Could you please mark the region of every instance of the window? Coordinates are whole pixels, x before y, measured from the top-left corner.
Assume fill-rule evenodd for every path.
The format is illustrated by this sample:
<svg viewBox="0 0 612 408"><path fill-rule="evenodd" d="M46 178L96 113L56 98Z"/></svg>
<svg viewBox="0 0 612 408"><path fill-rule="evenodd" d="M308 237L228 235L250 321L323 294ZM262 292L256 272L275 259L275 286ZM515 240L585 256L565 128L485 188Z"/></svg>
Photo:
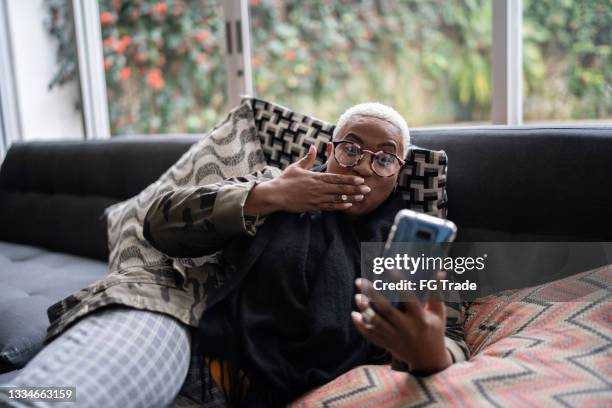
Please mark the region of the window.
<svg viewBox="0 0 612 408"><path fill-rule="evenodd" d="M524 70L525 78L524 107L524 119L529 122L538 121L599 120L612 118L612 7L609 2L594 0L573 1L565 0L524 0Z"/></svg>
<svg viewBox="0 0 612 408"><path fill-rule="evenodd" d="M102 0L96 3L67 0L41 0L37 2L0 2L0 49L4 62L0 75L8 85L0 89L4 125L15 140L45 137L104 138L111 134L204 132L224 117L244 90L332 122L347 107L358 102L376 100L395 106L413 126L498 123L507 124L580 121L599 122L612 120L612 3L599 0L313 0ZM27 119L44 113L45 121Z"/></svg>
<svg viewBox="0 0 612 408"><path fill-rule="evenodd" d="M407 118L411 126L475 122L490 122L491 96L491 65L492 9L491 0L466 0L449 2L440 0L383 1L333 0L290 0L276 1L250 0L253 81L256 94L332 122L350 105L365 101L379 101L392 105Z"/></svg>
<svg viewBox="0 0 612 408"><path fill-rule="evenodd" d="M200 1L130 1L104 0L100 3L100 21L102 30L104 62L111 134L205 132L226 114L225 75L222 50L223 32L223 4L222 0Z"/></svg>

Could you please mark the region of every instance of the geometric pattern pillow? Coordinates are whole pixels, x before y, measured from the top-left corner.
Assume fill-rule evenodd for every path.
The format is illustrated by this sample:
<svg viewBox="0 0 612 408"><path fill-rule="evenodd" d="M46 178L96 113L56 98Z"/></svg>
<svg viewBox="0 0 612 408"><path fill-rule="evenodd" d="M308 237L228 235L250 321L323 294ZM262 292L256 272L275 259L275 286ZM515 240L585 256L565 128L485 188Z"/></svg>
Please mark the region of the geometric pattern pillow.
<svg viewBox="0 0 612 408"><path fill-rule="evenodd" d="M266 164L254 124L252 111L248 105L242 104L229 113L225 119L204 136L202 140L196 143L172 166L155 181L136 196L107 208L108 243L110 252L109 265L110 272L120 273L131 269L168 263L169 258L151 246L143 236L144 218L153 198L168 191L181 187L189 187L214 183L230 177L241 176L262 169ZM174 267L180 269L185 262L188 266L201 265L208 257L184 259L173 259Z"/></svg>
<svg viewBox="0 0 612 408"><path fill-rule="evenodd" d="M255 122L260 139L263 152L269 165L283 169L304 156L307 152L310 145L315 145L317 149L316 165L323 164L326 160L325 143L331 141L335 125L320 120L300 113L295 112L290 109L277 104L256 98L243 98L253 107Z"/></svg>
<svg viewBox="0 0 612 408"><path fill-rule="evenodd" d="M443 150L437 151L427 149L411 145L405 158L406 162L402 169L398 178L398 189L404 199L407 203L407 207L415 211L421 212L436 216L440 218L446 218L448 202L446 188L447 166L447 155Z"/></svg>
<svg viewBox="0 0 612 408"><path fill-rule="evenodd" d="M470 306L465 326L466 340L473 354L469 361L457 363L437 374L419 378L404 372L394 371L388 366L359 366L294 401L292 406L309 407L327 406L336 407L486 406L612 406L612 385L610 381L612 370L612 264L560 280L531 288L509 291L475 301Z"/></svg>
<svg viewBox="0 0 612 408"><path fill-rule="evenodd" d="M317 152L316 165L322 164L327 160L325 143L331 141L335 125L320 120L268 101L252 97L244 97L243 101L250 104L254 112L256 126L266 160L271 165L283 169L305 155L310 145L315 145ZM435 151L412 145L408 148L405 158L406 162L398 178L398 188L406 203L406 208L443 218L447 216L447 199L446 186L447 156L444 151Z"/></svg>

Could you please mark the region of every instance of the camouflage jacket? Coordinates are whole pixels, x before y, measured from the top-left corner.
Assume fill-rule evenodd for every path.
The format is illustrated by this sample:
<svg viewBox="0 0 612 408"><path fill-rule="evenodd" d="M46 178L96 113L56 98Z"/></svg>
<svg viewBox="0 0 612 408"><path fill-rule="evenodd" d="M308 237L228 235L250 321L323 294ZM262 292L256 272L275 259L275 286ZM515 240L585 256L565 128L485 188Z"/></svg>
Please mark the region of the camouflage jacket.
<svg viewBox="0 0 612 408"><path fill-rule="evenodd" d="M278 168L267 166L262 170L246 176L233 178L205 186L187 187L161 194L153 199L149 206L149 216L144 218L142 234L158 248L150 232L155 230L155 236L179 233L177 244L189 242L189 249L179 251L188 258L168 258L164 261L145 262L142 266L113 270L106 276L50 306L47 311L49 322L45 341L46 345L82 317L96 310L109 305L123 305L135 308L159 312L172 316L187 325L197 327L205 309L224 297L242 279L232 262L219 262L218 257L212 256L206 260L189 257L195 252L202 253L214 252L213 248L220 248L233 237L255 234L256 224L262 221L255 218L242 216L242 209L248 193L256 183L273 178L281 172ZM192 211L193 224L185 219L188 209ZM180 254L174 252L169 247L170 254ZM187 199L185 205L181 205L183 199Z"/></svg>
<svg viewBox="0 0 612 408"><path fill-rule="evenodd" d="M243 215L243 207L250 190L258 183L275 177L281 172L277 168L267 167L262 171L210 185L177 189L156 197L149 207L143 226L143 235L156 249L172 258L195 258L216 253L225 247L230 240L241 236L254 235L258 227L265 221L265 217L252 217ZM242 278L228 256L226 261L219 264L210 264L210 268L223 268L209 273L205 277L199 276L187 267L179 271L170 264L158 274L165 276L150 276L148 281L144 272L134 280L129 280L136 272L115 276L111 274L98 282L93 294L81 291L54 306L48 312L60 321L63 314L84 314L103 305L115 303L166 313L191 326L197 326L204 310L220 299ZM470 356L463 338L464 307L460 304L447 302L447 323L445 343L455 361L464 361ZM173 291L172 302L167 302L159 288L160 283ZM186 288L185 281L198 280L203 284L192 287L201 287L203 293ZM58 333L63 325L58 322L55 329L50 328L49 333ZM407 368L394 361L394 367L398 369Z"/></svg>

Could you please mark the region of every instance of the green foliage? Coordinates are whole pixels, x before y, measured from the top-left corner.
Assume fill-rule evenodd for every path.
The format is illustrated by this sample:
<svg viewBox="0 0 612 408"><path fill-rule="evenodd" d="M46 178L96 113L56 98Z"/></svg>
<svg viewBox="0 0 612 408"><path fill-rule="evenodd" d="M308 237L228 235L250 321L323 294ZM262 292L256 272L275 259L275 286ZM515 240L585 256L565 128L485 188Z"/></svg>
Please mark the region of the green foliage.
<svg viewBox="0 0 612 408"><path fill-rule="evenodd" d="M485 120L489 117L491 90L489 54L491 43L491 0L464 0L453 3L437 0L377 1L335 0L287 1L261 0L252 2L251 12L253 47L253 62L256 93L332 121L348 106L366 100L377 100L391 104L405 114L411 124L464 120Z"/></svg>
<svg viewBox="0 0 612 408"><path fill-rule="evenodd" d="M556 112L571 118L579 119L590 118L610 118L612 114L612 3L601 0L583 0L579 1L565 0L524 0L525 45L537 66L527 70L539 80L532 80L529 90L533 89L535 95L548 100L561 100L564 105L558 107L563 112ZM549 115L553 117L555 112L535 112L535 117ZM563 78L563 81L554 82L554 77ZM555 109L557 105L551 104L551 108ZM527 116L532 112L526 111Z"/></svg>
<svg viewBox="0 0 612 408"><path fill-rule="evenodd" d="M215 122L219 112L225 111L225 72L223 68L221 51L222 21L218 16L222 13L221 1L161 1L140 0L126 1L108 0L100 2L100 14L104 47L105 65L110 118L113 134L133 133L184 132L194 132L201 131Z"/></svg>
<svg viewBox="0 0 612 408"><path fill-rule="evenodd" d="M490 117L491 75L492 0L249 0L251 17L252 61L256 94L331 121L350 105L368 100L377 100L394 106L414 125L463 121L488 121ZM223 29L221 0L101 0L100 5L112 134L205 131L226 112L225 75L222 53ZM525 113L528 119L583 118L604 118L612 116L612 64L610 51L612 19L612 5L598 0L524 0L524 49L526 106ZM76 70L65 49L59 53L60 67L53 84L69 80ZM50 30L65 45L66 41L63 13L51 9ZM47 0L48 4L56 6L66 0Z"/></svg>

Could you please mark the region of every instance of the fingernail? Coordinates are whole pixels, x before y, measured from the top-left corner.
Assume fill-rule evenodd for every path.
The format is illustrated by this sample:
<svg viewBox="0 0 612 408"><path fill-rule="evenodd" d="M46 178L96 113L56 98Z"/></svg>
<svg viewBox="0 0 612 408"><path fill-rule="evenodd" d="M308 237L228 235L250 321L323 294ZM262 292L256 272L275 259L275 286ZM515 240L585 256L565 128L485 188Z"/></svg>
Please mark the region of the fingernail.
<svg viewBox="0 0 612 408"><path fill-rule="evenodd" d="M354 198L355 201L359 201L363 200L364 196L365 195L355 195Z"/></svg>
<svg viewBox="0 0 612 408"><path fill-rule="evenodd" d="M370 192L371 190L371 188L367 186L363 186L361 187L360 188L360 192L364 194L366 194Z"/></svg>
<svg viewBox="0 0 612 408"><path fill-rule="evenodd" d="M355 179L355 184L360 185L358 184L362 184L366 181L362 178L359 177Z"/></svg>
<svg viewBox="0 0 612 408"><path fill-rule="evenodd" d="M350 208L352 205L352 203L344 203L343 206L345 208Z"/></svg>
<svg viewBox="0 0 612 408"><path fill-rule="evenodd" d="M361 283L362 285L361 278L357 278L355 281L356 286L359 288L361 288Z"/></svg>
<svg viewBox="0 0 612 408"><path fill-rule="evenodd" d="M361 321L360 320L360 313L356 312L357 311L352 311L351 314L352 319L357 322Z"/></svg>
<svg viewBox="0 0 612 408"><path fill-rule="evenodd" d="M355 298L356 303L364 307L367 307L369 303L368 300L368 299L365 295L361 294L357 294L356 293Z"/></svg>

